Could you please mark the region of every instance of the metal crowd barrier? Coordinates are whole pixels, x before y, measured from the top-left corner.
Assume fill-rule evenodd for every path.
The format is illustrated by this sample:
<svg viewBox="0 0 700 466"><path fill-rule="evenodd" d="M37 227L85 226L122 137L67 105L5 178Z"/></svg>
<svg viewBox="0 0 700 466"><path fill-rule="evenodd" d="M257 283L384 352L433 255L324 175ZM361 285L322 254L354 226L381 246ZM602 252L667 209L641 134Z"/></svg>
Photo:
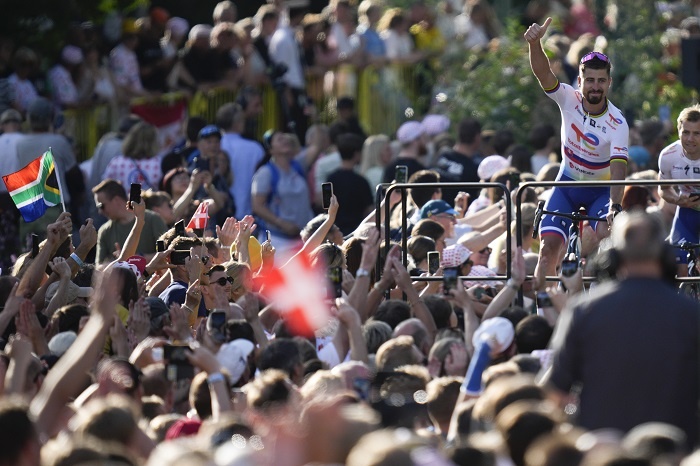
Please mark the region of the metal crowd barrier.
<svg viewBox="0 0 700 466"><path fill-rule="evenodd" d="M522 223L521 210L521 205L522 195L525 189L543 187L547 188L554 187L601 187L624 186L637 186L648 187L689 185L700 186L700 180L606 180L602 181L541 181L521 183L517 189L515 202L516 206L516 242L517 246L522 246L522 232L521 227ZM676 277L677 282L696 282L700 281L700 277ZM546 281L560 281L558 276L547 276ZM597 277L585 276L583 281L590 282L595 281ZM535 278L531 275L527 275L526 279L530 279Z"/></svg>
<svg viewBox="0 0 700 466"><path fill-rule="evenodd" d="M440 182L436 183L429 183L381 184L376 188L375 197L376 224L383 226L385 243L384 258L388 255L391 246L390 242L391 230L390 222L391 210L389 203L384 203L385 223L381 225L381 203L384 198L388 200L393 190L401 190L402 195L401 202L401 239L402 261L405 267L408 262L407 244L409 233L407 229L407 190L411 189L450 188L466 189L483 188L496 188L501 190L504 194L503 198L506 205L506 222L509 227L512 219L511 192L504 184L488 182L484 183ZM498 281L507 281L511 276L511 269L512 263L511 230L508 226L506 230L506 275L489 277L475 276L460 276L462 280L481 281L487 280ZM412 277L412 281L441 281L443 276L433 277ZM375 277L380 278L382 271L381 264L379 258L375 267Z"/></svg>
<svg viewBox="0 0 700 466"><path fill-rule="evenodd" d="M79 163L92 157L95 148L102 135L110 131L113 126L113 112L111 108L108 104L100 104L90 108L80 109L68 109L63 112L64 121L62 133L74 142L76 159Z"/></svg>

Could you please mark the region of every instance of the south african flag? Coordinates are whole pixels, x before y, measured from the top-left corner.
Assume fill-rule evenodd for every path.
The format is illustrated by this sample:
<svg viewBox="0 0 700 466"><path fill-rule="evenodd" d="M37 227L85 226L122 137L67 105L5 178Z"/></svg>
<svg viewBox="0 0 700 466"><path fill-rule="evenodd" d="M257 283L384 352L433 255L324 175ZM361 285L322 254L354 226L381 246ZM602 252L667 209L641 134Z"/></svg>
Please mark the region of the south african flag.
<svg viewBox="0 0 700 466"><path fill-rule="evenodd" d="M53 156L51 150L49 150L20 170L16 172L2 177L7 189L19 211L26 222L32 222L43 216L47 208L61 203L61 194L59 189Z"/></svg>

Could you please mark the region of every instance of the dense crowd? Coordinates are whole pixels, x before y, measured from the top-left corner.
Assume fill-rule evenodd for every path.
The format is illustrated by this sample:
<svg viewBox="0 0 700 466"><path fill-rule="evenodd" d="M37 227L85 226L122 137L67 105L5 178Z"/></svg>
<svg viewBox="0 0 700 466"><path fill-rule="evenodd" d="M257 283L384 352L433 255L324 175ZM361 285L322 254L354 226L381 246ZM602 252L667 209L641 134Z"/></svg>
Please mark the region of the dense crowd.
<svg viewBox="0 0 700 466"><path fill-rule="evenodd" d="M304 1L270 2L252 18L238 19L235 3L223 0L213 10L213 25L194 25L159 8L108 33L86 23L75 27L45 81L36 78L37 53L5 41L0 49L15 58L0 60L0 191L0 465L305 465L696 465L699 429L700 307L676 291L674 278L689 272L682 256L669 242L700 242L700 156L700 106L688 106L675 121L628 122L610 101L611 63L602 52L592 2L532 2L522 16L533 71L545 93L560 106L563 124L542 121L521 142L508 130L491 131L471 116L456 122L436 111L402 122L391 135L367 135L359 121L353 96L337 94L337 119L327 126L317 122L305 87L309 73L327 74L343 65L383 67L390 83L392 62L439 69L439 54L486 48L499 36L500 25L488 1L444 2L434 11L419 0L405 10L385 8L380 2L336 0L321 15L309 14ZM179 144L163 148L156 125L128 112L131 99L179 89L185 93L222 87L241 91L238 99L218 107L214 121L189 114ZM115 131L103 135L91 159L79 166L70 141L61 131L60 111L109 101L121 114ZM569 228L565 220L546 215L535 229L539 201L562 213L577 209L580 200L600 221L584 222L574 274L561 269ZM51 161L63 205L5 190L38 159ZM281 124L256 141L261 105L260 82L273 83L284 105ZM561 189L556 181L687 179L681 186ZM690 16L666 36L700 33L700 22ZM548 187L516 191L522 182L551 181ZM25 208L39 202L42 214L29 222ZM40 174L21 183L55 186ZM665 7L676 16L687 15L679 2ZM385 196L384 189L395 182L410 185ZM442 182L467 183L460 189L441 187Z"/></svg>

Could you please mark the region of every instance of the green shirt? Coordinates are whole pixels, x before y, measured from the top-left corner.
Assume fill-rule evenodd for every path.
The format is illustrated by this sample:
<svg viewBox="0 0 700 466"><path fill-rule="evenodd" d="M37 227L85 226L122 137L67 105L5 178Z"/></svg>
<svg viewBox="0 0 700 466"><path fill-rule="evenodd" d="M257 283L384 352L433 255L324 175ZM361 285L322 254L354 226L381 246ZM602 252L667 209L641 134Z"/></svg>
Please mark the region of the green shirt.
<svg viewBox="0 0 700 466"><path fill-rule="evenodd" d="M110 220L101 226L98 232L98 236L96 256L96 262L99 264L108 261L113 260L113 254L116 250L115 243L122 247L133 227L135 222L135 218L130 223L123 224ZM138 255L152 254L156 252L156 242L159 236L165 232L167 228L163 220L156 214L149 210L145 210L145 224L141 234L137 250Z"/></svg>

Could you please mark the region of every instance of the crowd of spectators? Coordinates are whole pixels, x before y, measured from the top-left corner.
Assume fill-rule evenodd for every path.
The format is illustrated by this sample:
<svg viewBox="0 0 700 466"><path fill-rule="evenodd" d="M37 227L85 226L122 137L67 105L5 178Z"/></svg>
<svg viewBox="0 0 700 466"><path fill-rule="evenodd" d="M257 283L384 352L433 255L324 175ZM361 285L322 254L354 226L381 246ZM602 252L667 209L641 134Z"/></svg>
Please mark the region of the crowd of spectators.
<svg viewBox="0 0 700 466"><path fill-rule="evenodd" d="M521 222L500 188L479 188L479 182L499 182L512 191L525 181L554 181L561 159L557 122L541 122L521 142L508 130L492 131L470 116L456 122L434 110L404 122L391 134L370 134L360 125L353 93L337 93L335 122L321 125L310 108L307 78L346 66L384 68L391 84L391 64L417 65L438 73L441 54L489 48L503 28L488 1L442 1L434 11L420 0L403 10L372 1L333 0L322 14L309 14L304 1L266 3L253 18L238 18L236 4L223 0L213 11L211 24L195 24L157 8L134 20L124 19L119 37L107 37L89 24L76 25L45 79L37 79L38 53L20 44L0 66L0 176L13 173L50 148L56 160L66 208L51 207L39 221L24 223L6 190L0 200L0 465L148 464L153 465L347 464L352 465L540 465L699 464L698 447L699 318L697 304L676 295L670 285L668 247L663 247L676 209L650 188L628 186L609 242L599 244L589 224L582 230L585 275L595 275L595 285L584 285L582 270L539 297L532 281L540 242L532 228L537 203L550 195L550 189L524 189L520 201ZM223 87L240 92L237 100L218 107L214 121L189 114L179 144L163 148L155 125L128 112L131 99L177 90L186 93ZM562 82L574 81L580 56L593 48L599 33L592 2L531 2L520 19L524 25L554 15L560 29L549 39ZM80 164L61 128L60 111L91 106L106 101L121 113L114 131L103 135L89 162ZM674 131L669 121L649 120L631 130L629 178L657 179L658 156ZM279 90L285 120L256 141L263 81ZM375 200L378 185L394 182L404 167L409 188ZM185 226L207 204L209 220L205 228ZM336 90L352 88L352 72L334 75ZM448 268L468 278L452 286L440 279ZM299 328L307 314L324 319L308 333ZM679 24L678 37L700 31L690 19ZM439 188L439 182L473 183L468 189ZM130 201L130 186L141 184L141 201ZM324 201L323 184L332 183L334 193ZM436 268L429 261L434 252L441 254ZM0 40L0 51L15 43Z"/></svg>

